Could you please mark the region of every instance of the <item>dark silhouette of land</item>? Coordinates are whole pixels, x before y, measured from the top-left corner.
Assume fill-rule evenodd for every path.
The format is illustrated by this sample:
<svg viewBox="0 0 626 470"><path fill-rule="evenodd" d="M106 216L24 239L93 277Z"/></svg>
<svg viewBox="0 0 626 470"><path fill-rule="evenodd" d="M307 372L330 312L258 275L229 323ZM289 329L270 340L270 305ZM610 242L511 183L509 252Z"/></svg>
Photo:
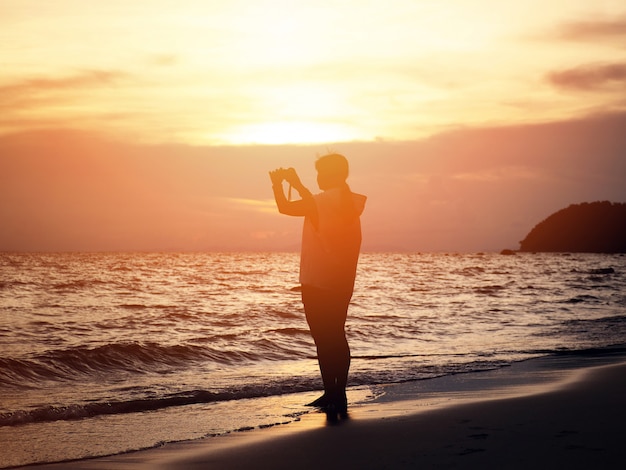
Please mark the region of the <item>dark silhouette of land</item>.
<svg viewBox="0 0 626 470"><path fill-rule="evenodd" d="M626 203L612 203L608 201L574 204L556 212L535 226L520 243L520 252L578 252L601 253L626 253Z"/></svg>

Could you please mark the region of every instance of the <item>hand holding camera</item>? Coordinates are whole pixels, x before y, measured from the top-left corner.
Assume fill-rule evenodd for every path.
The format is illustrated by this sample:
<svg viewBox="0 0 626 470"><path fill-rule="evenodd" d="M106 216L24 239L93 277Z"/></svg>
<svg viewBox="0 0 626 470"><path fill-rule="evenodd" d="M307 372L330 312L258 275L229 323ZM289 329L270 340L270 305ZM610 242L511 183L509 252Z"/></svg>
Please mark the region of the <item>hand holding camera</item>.
<svg viewBox="0 0 626 470"><path fill-rule="evenodd" d="M283 181L287 181L291 186L297 186L300 184L300 180L294 168L289 168L285 169L281 167L275 170L269 172L270 177L273 185L280 185Z"/></svg>

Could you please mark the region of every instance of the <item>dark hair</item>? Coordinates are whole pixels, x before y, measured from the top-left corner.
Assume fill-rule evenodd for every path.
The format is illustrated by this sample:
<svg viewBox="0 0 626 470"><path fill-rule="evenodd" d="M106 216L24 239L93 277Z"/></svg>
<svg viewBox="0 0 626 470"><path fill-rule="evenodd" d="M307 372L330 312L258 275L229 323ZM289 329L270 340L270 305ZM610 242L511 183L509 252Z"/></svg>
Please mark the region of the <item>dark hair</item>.
<svg viewBox="0 0 626 470"><path fill-rule="evenodd" d="M334 179L344 181L348 178L349 170L349 165L345 156L336 153L332 153L320 157L316 160L315 165L316 170Z"/></svg>

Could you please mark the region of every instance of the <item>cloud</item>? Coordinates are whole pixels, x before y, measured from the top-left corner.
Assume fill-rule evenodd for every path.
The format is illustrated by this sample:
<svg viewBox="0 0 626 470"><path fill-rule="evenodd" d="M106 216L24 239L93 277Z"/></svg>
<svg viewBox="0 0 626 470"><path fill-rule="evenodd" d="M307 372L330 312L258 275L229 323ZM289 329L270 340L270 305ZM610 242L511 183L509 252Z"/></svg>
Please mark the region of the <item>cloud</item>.
<svg viewBox="0 0 626 470"><path fill-rule="evenodd" d="M569 69L549 73L546 77L546 81L555 87L570 90L581 90L585 91L622 89L626 84L626 63L614 63L612 64L589 64Z"/></svg>
<svg viewBox="0 0 626 470"><path fill-rule="evenodd" d="M104 86L110 86L120 79L127 77L126 73L118 71L96 70L87 70L77 74L64 77L49 78L47 77L29 78L16 83L0 86L0 97L14 95L30 95L38 93L99 87Z"/></svg>
<svg viewBox="0 0 626 470"><path fill-rule="evenodd" d="M155 66L165 67L177 65L181 59L177 55L173 54L162 54L151 57L150 62L151 65L157 65Z"/></svg>
<svg viewBox="0 0 626 470"><path fill-rule="evenodd" d="M97 92L106 88L111 88L128 77L127 73L115 70L95 70L85 70L72 75L56 77L44 76L26 78L20 81L0 85L0 132L10 132L14 130L29 128L64 127L72 127L87 123L91 116L75 112L85 104L83 97L87 92L93 101ZM119 118L128 113L110 112L100 113L99 119L108 121ZM60 103L65 111L59 112L58 107ZM73 107L78 102L79 106Z"/></svg>
<svg viewBox="0 0 626 470"><path fill-rule="evenodd" d="M566 23L560 26L556 32L555 36L560 39L569 40L582 41L602 39L614 39L621 36L626 38L626 15L616 18L585 21L579 21Z"/></svg>
<svg viewBox="0 0 626 470"><path fill-rule="evenodd" d="M544 178L537 171L529 168L518 166L503 166L498 168L491 168L473 172L458 173L452 176L452 178L461 181L484 183L508 181L529 180L534 180Z"/></svg>
<svg viewBox="0 0 626 470"><path fill-rule="evenodd" d="M123 78L127 77L126 73L118 71L94 70L87 70L78 74L62 77L44 77L28 78L21 81L0 86L0 110L4 111L5 118L10 114L48 104L54 104L60 102L67 103L69 93L73 93L79 90L92 90L113 85Z"/></svg>
<svg viewBox="0 0 626 470"><path fill-rule="evenodd" d="M258 212L269 213L273 214L277 213L274 200L270 199L261 200L241 198L233 198L229 197L223 199L233 204L240 209L258 211Z"/></svg>

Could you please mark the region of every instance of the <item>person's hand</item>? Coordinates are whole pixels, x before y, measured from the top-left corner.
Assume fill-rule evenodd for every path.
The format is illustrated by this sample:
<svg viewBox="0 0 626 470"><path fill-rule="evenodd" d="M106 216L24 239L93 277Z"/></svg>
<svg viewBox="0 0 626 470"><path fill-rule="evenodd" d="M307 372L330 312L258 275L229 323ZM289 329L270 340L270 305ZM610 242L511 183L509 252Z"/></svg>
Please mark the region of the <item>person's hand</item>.
<svg viewBox="0 0 626 470"><path fill-rule="evenodd" d="M272 185L276 186L281 185L283 180L284 180L285 171L282 167L277 169L269 172L269 175L272 182Z"/></svg>
<svg viewBox="0 0 626 470"><path fill-rule="evenodd" d="M285 170L284 171L284 178L290 185L294 187L298 187L301 183L296 171L294 168L289 168Z"/></svg>

